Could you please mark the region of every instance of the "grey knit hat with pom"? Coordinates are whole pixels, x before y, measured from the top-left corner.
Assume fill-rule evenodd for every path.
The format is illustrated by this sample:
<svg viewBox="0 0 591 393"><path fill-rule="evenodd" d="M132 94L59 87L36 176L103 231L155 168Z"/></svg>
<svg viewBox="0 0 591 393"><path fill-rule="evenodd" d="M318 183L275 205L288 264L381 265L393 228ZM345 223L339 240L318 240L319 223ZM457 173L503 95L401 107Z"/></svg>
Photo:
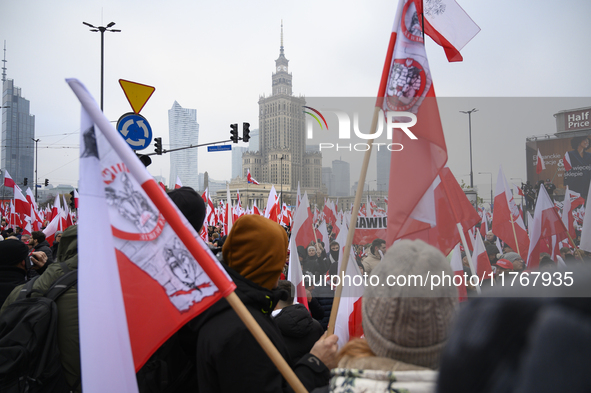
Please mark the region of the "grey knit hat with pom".
<svg viewBox="0 0 591 393"><path fill-rule="evenodd" d="M440 354L446 342L449 326L456 309L458 298L457 288L449 281L445 281L444 285L435 286L431 291L431 276L454 275L447 260L439 250L420 240L403 240L396 243L388 249L381 262L372 271L372 275L379 276L379 284L375 286L368 285L365 289L362 302L362 319L364 334L370 348L378 356L390 358L407 363L433 369L438 369ZM395 285L391 285L394 281L400 276ZM407 281L404 286L402 276ZM424 285L419 285L422 278Z"/></svg>

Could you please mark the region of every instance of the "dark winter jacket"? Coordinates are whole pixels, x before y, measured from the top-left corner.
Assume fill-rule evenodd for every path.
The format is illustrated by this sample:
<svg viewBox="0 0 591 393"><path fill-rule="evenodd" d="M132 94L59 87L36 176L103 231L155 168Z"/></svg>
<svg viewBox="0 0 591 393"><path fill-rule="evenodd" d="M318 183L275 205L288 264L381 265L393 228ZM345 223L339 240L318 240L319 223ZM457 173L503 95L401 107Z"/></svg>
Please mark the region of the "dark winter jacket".
<svg viewBox="0 0 591 393"><path fill-rule="evenodd" d="M282 334L289 353L292 360L295 364L303 356L309 352L315 343L323 334L324 330L318 321L312 318L310 313L302 304L295 304L283 308L280 313L275 316L275 320Z"/></svg>
<svg viewBox="0 0 591 393"><path fill-rule="evenodd" d="M78 311L78 301L77 286L74 286L57 299L58 317L58 345L67 382L72 386L78 386L77 392L80 392L80 357ZM65 262L70 270L77 270L78 265L77 242L77 226L73 225L64 231L58 252L57 262ZM36 280L33 289L45 293L53 283L65 273L59 264L55 263L48 267L44 273ZM2 307L0 314L10 304L15 301L22 286L18 286L11 293ZM39 296L34 293L30 296Z"/></svg>
<svg viewBox="0 0 591 393"><path fill-rule="evenodd" d="M36 270L36 271L39 275L43 274L43 273L54 261L53 253L50 247L48 242L45 240L44 241L38 244L34 247L34 252L40 252L38 251L44 252L47 256L48 258L44 266Z"/></svg>
<svg viewBox="0 0 591 393"><path fill-rule="evenodd" d="M197 337L197 378L200 392L274 392L291 391L290 387L266 354L225 299L221 300L192 320L188 325ZM242 277L231 269L225 267L237 286L236 293L275 346L294 371L305 387L310 391L317 387L327 385L330 374L328 369L317 357L307 353L295 365L291 360L282 335L271 314L279 298L285 295L284 291L270 291Z"/></svg>
<svg viewBox="0 0 591 393"><path fill-rule="evenodd" d="M26 272L23 268L6 266L4 267L0 267L0 307L15 287L24 284L26 279Z"/></svg>

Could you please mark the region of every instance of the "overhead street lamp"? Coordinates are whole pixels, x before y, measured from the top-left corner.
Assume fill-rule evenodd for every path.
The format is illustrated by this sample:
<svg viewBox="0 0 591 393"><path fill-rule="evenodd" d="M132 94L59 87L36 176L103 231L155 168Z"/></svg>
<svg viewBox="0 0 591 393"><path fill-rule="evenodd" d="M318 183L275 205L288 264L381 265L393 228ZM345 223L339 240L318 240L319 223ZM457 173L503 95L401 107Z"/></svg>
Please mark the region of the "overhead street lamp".
<svg viewBox="0 0 591 393"><path fill-rule="evenodd" d="M479 174L489 174L491 179L490 181L491 191L491 197L490 202L492 206L493 200L493 174L490 172L479 172Z"/></svg>
<svg viewBox="0 0 591 393"><path fill-rule="evenodd" d="M470 187L474 189L473 180L472 159L472 152L471 131L471 114L474 112L479 111L475 108L471 109L473 110L465 111L460 111L461 113L468 114L469 118L469 133L470 153Z"/></svg>
<svg viewBox="0 0 591 393"><path fill-rule="evenodd" d="M93 32L101 32L101 89L100 104L101 112L103 109L103 101L104 79L104 32L108 31L109 32L121 32L121 30L115 29L110 28L115 25L115 22L111 22L106 26L100 26L96 27L92 24L85 22L81 22L91 28L90 31Z"/></svg>

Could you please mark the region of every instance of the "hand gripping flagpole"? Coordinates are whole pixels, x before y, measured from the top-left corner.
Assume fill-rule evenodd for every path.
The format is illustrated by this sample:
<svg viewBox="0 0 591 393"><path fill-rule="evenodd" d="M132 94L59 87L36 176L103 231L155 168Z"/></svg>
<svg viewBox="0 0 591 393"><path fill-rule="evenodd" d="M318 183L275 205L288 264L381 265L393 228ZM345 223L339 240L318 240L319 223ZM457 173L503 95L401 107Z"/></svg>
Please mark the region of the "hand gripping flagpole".
<svg viewBox="0 0 591 393"><path fill-rule="evenodd" d="M161 188L147 171L145 167L121 137L99 108L96 102L82 84L77 79L67 79L68 83L84 108L128 168L131 174L144 190L188 250L221 292L231 306L235 311L265 352L270 358L286 380L296 392L308 392L304 386L253 317L234 291L236 286L215 264L206 262L211 260L212 256L206 250L199 236L196 240L186 228L177 210L169 198L164 196Z"/></svg>

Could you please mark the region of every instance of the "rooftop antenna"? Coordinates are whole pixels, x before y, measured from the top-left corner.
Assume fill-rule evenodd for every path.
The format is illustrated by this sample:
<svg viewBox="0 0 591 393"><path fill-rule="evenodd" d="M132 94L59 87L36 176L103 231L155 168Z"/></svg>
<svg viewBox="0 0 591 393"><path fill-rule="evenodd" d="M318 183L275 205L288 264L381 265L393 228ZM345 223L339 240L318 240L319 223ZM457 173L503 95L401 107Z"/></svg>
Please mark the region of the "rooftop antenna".
<svg viewBox="0 0 591 393"><path fill-rule="evenodd" d="M5 82L6 80L6 46L6 42L4 39L4 59L2 60L3 64L2 69L2 82Z"/></svg>
<svg viewBox="0 0 591 393"><path fill-rule="evenodd" d="M281 37L280 48L280 52L282 53L284 52L283 41L283 23L281 19Z"/></svg>

